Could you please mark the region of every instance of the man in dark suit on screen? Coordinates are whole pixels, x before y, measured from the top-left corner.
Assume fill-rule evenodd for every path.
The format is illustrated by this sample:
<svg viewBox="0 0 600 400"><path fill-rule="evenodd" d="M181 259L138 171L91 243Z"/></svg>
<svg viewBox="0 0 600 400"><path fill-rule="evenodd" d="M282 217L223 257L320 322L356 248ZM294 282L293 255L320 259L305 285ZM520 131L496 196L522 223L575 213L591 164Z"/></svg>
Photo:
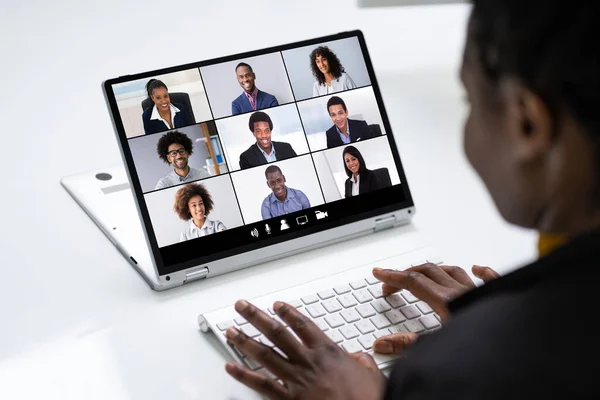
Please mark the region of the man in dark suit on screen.
<svg viewBox="0 0 600 400"><path fill-rule="evenodd" d="M326 131L327 143L327 148L331 148L372 138L373 134L365 121L348 119L348 110L344 101L339 96L332 96L327 103L327 108L329 115L334 123L332 127Z"/></svg>
<svg viewBox="0 0 600 400"><path fill-rule="evenodd" d="M298 156L289 143L281 142L271 141L271 135L273 128L273 124L269 115L261 111L257 111L250 116L249 123L249 128L256 140L256 143L252 145L240 155L240 168L244 169L261 165L276 161L280 161L289 158Z"/></svg>

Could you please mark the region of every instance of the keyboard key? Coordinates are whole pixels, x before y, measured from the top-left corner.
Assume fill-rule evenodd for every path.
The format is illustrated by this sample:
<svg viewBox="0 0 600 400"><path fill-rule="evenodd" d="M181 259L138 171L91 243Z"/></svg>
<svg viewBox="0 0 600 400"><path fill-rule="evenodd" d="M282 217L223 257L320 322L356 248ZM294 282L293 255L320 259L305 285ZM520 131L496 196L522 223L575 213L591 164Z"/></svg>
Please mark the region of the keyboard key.
<svg viewBox="0 0 600 400"><path fill-rule="evenodd" d="M413 303L418 301L418 298L417 298L411 293L407 291L402 291L401 293L405 300L409 303Z"/></svg>
<svg viewBox="0 0 600 400"><path fill-rule="evenodd" d="M385 315L380 314L370 318L370 320L377 329L382 329L387 327L391 325L390 322Z"/></svg>
<svg viewBox="0 0 600 400"><path fill-rule="evenodd" d="M339 329L340 333L347 339L352 339L357 337L360 336L360 335L357 329L352 325L346 325L340 328Z"/></svg>
<svg viewBox="0 0 600 400"><path fill-rule="evenodd" d="M313 319L312 318L308 312L305 308L302 308L298 309L298 311L308 318L309 318Z"/></svg>
<svg viewBox="0 0 600 400"><path fill-rule="evenodd" d="M262 366L262 365L256 361L253 360L248 358L244 358L244 363L252 370L257 370L263 367Z"/></svg>
<svg viewBox="0 0 600 400"><path fill-rule="evenodd" d="M382 286L381 284L377 285L374 285L368 288L369 291L373 297L378 299L379 298L383 297Z"/></svg>
<svg viewBox="0 0 600 400"><path fill-rule="evenodd" d="M380 369L382 365L386 364L390 364L399 357L397 355L393 355L383 354L372 352L367 353L370 354Z"/></svg>
<svg viewBox="0 0 600 400"><path fill-rule="evenodd" d="M271 379L277 379L277 377L275 375L265 368L261 368L255 371Z"/></svg>
<svg viewBox="0 0 600 400"><path fill-rule="evenodd" d="M384 313L391 310L391 308L389 304L384 299L380 298L371 302L371 306L379 313Z"/></svg>
<svg viewBox="0 0 600 400"><path fill-rule="evenodd" d="M362 351L362 347L360 345L357 340L352 340L343 343L341 347L349 353L353 353L360 352Z"/></svg>
<svg viewBox="0 0 600 400"><path fill-rule="evenodd" d="M410 320L405 323L406 328L411 332L418 333L422 332L426 329L425 328L419 321L420 320L413 319L415 320Z"/></svg>
<svg viewBox="0 0 600 400"><path fill-rule="evenodd" d="M318 326L320 330L325 331L326 331L329 329L329 325L327 323L324 319L325 318L319 318L312 321Z"/></svg>
<svg viewBox="0 0 600 400"><path fill-rule="evenodd" d="M385 313L386 316L390 321L393 325L406 321L406 319L404 315L398 310L392 310Z"/></svg>
<svg viewBox="0 0 600 400"><path fill-rule="evenodd" d="M357 290L363 288L367 286L366 282L363 280L360 280L352 282L349 285L353 288L351 289Z"/></svg>
<svg viewBox="0 0 600 400"><path fill-rule="evenodd" d="M406 317L406 318L410 319L418 317L421 315L419 311L412 305L410 305L400 308L400 310Z"/></svg>
<svg viewBox="0 0 600 400"><path fill-rule="evenodd" d="M328 313L334 313L339 311L343 308L342 307L339 302L335 298L331 298L320 303L325 308Z"/></svg>
<svg viewBox="0 0 600 400"><path fill-rule="evenodd" d="M403 325L405 324L397 324L388 328L391 334L401 333L405 332L409 332L409 330Z"/></svg>
<svg viewBox="0 0 600 400"><path fill-rule="evenodd" d="M299 308L303 306L302 302L298 299L297 298L293 299L286 301L285 302L291 305L296 308Z"/></svg>
<svg viewBox="0 0 600 400"><path fill-rule="evenodd" d="M306 307L306 308L309 313L312 317L313 318L318 318L327 314L326 313L325 309L320 305L322 304L312 304Z"/></svg>
<svg viewBox="0 0 600 400"><path fill-rule="evenodd" d="M360 316L355 309L350 309L340 312L340 314L344 319L347 323L351 323L357 321L362 318Z"/></svg>
<svg viewBox="0 0 600 400"><path fill-rule="evenodd" d="M331 328L337 328L345 324L345 322L342 317L338 314L332 314L334 315L329 315L325 317L325 321L328 323Z"/></svg>
<svg viewBox="0 0 600 400"><path fill-rule="evenodd" d="M366 334L371 333L375 331L375 327L374 326L370 321L365 319L366 320L361 320L355 323L354 326L359 330L362 335Z"/></svg>
<svg viewBox="0 0 600 400"><path fill-rule="evenodd" d="M235 318L234 319L235 323L239 326L243 325L248 323L249 322L242 317L237 317Z"/></svg>
<svg viewBox="0 0 600 400"><path fill-rule="evenodd" d="M385 298L388 303L394 308L398 308L406 305L407 303L406 302L399 293L395 293Z"/></svg>
<svg viewBox="0 0 600 400"><path fill-rule="evenodd" d="M376 312L370 304L364 304L357 306L355 309L363 318L367 318L372 316L376 314Z"/></svg>
<svg viewBox="0 0 600 400"><path fill-rule="evenodd" d="M441 322L441 320L440 316L436 313L434 313L434 314L437 320Z"/></svg>
<svg viewBox="0 0 600 400"><path fill-rule="evenodd" d="M375 337L371 334L367 334L369 335L365 335L358 338L358 342L362 345L365 350L370 350L375 340Z"/></svg>
<svg viewBox="0 0 600 400"><path fill-rule="evenodd" d="M258 336L261 335L261 332L256 329L253 325L247 324L244 326L243 326L240 328L242 332L248 336L253 338Z"/></svg>
<svg viewBox="0 0 600 400"><path fill-rule="evenodd" d="M443 263L443 259L438 256L430 256L432 257L428 257L426 261L427 262L439 265Z"/></svg>
<svg viewBox="0 0 600 400"><path fill-rule="evenodd" d="M323 300L325 300L331 298L335 296L335 292L331 289L326 289L328 290L324 290L317 293L319 297Z"/></svg>
<svg viewBox="0 0 600 400"><path fill-rule="evenodd" d="M309 295L301 298L302 302L307 305L315 303L319 301L319 298L315 295Z"/></svg>
<svg viewBox="0 0 600 400"><path fill-rule="evenodd" d="M432 315L431 314L423 317L418 320L423 324L423 326L427 329L432 329L440 326L441 325L439 321Z"/></svg>
<svg viewBox="0 0 600 400"><path fill-rule="evenodd" d="M349 284L344 284L334 288L334 291L339 295L341 295L349 292L352 290Z"/></svg>
<svg viewBox="0 0 600 400"><path fill-rule="evenodd" d="M420 301L415 304L415 306L424 314L428 314L434 311L432 309L426 302Z"/></svg>
<svg viewBox="0 0 600 400"><path fill-rule="evenodd" d="M268 309L267 309L269 314L274 315L272 316L276 315L276 314L272 307L268 307Z"/></svg>
<svg viewBox="0 0 600 400"><path fill-rule="evenodd" d="M373 285L377 283L382 283L378 279L373 276L368 276L365 280L369 285Z"/></svg>
<svg viewBox="0 0 600 400"><path fill-rule="evenodd" d="M369 301L373 299L369 292L365 289L361 289L361 290L354 292L353 295L359 303L364 303Z"/></svg>
<svg viewBox="0 0 600 400"><path fill-rule="evenodd" d="M232 320L228 320L218 323L217 324L217 328L221 331L225 331L231 327L235 326Z"/></svg>
<svg viewBox="0 0 600 400"><path fill-rule="evenodd" d="M344 308L347 308L355 306L358 303L353 295L348 293L340 296L337 299Z"/></svg>
<svg viewBox="0 0 600 400"><path fill-rule="evenodd" d="M266 337L261 335L258 339L260 342L269 347L275 347L275 345Z"/></svg>
<svg viewBox="0 0 600 400"><path fill-rule="evenodd" d="M374 333L374 337L377 339L385 336L390 335L390 332L388 328L383 328L385 329L378 330L375 332Z"/></svg>
<svg viewBox="0 0 600 400"><path fill-rule="evenodd" d="M334 342L337 344L341 343L344 339L338 330L337 329L335 330L330 330L325 332L328 337Z"/></svg>

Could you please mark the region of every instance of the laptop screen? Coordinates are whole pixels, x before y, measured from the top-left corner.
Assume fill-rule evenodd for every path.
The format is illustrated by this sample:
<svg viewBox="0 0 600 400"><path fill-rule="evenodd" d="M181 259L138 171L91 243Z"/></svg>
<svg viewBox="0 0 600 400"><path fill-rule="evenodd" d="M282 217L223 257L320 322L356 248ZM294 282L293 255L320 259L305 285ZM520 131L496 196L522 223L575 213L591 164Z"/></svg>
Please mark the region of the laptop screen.
<svg viewBox="0 0 600 400"><path fill-rule="evenodd" d="M328 37L105 81L104 89L160 275L336 227L413 205L362 33L354 31Z"/></svg>

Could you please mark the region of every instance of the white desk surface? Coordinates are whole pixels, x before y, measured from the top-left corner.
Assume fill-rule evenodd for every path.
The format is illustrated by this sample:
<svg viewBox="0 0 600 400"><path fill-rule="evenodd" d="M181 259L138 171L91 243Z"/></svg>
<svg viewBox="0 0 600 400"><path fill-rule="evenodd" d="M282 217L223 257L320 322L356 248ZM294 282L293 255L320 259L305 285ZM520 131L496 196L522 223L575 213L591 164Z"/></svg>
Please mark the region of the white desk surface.
<svg viewBox="0 0 600 400"><path fill-rule="evenodd" d="M535 233L508 226L498 215L486 191L463 157L461 142L464 108L457 74L469 5L368 9L359 9L354 2L257 0L250 2L181 0L175 3L146 0L89 2L28 0L3 4L0 23L2 61L0 66L3 155L0 159L5 174L1 199L0 267L3 283L0 295L0 399L252 399L259 398L227 376L224 370L226 355L211 336L199 333L195 318L199 312L232 303L239 297L249 298L327 274L322 267L292 268L283 260L161 293L151 291L58 183L62 176L121 163L117 144L101 92L101 82L106 78L245 51L357 28L364 31L417 208L414 225L430 237L448 263L469 267L474 263L491 265L504 273L535 257ZM341 254L341 264L330 268L338 270L352 259L352 252ZM310 253L295 260L310 260Z"/></svg>

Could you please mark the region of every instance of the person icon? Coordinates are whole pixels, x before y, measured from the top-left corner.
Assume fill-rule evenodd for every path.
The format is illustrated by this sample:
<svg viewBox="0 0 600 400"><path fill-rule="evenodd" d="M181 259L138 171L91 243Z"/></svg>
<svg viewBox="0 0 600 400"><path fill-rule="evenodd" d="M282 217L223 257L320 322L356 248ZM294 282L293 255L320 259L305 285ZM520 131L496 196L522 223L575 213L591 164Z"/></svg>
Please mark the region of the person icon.
<svg viewBox="0 0 600 400"><path fill-rule="evenodd" d="M282 231L290 228L289 225L285 219L281 220L281 225L280 230Z"/></svg>

